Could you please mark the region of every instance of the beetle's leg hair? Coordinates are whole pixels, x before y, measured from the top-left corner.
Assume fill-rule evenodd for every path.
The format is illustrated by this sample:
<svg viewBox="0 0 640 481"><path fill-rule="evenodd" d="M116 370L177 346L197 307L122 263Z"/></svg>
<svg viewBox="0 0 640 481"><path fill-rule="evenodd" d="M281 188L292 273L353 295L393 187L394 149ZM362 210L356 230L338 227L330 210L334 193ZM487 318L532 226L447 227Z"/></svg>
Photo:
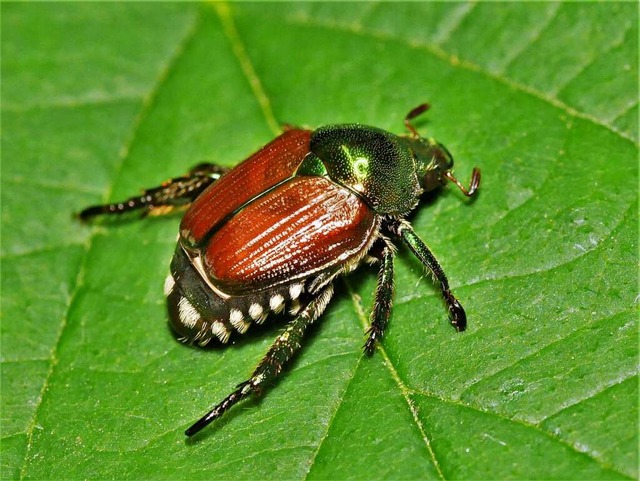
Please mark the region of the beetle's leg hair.
<svg viewBox="0 0 640 481"><path fill-rule="evenodd" d="M278 337L249 379L239 384L236 390L184 432L188 436L192 436L218 418L226 411L242 399L252 393L260 393L264 386L279 375L283 366L301 346L301 341L306 330L324 311L333 294L333 287L330 283L314 298L308 304L295 318L288 323L285 329Z"/></svg>
<svg viewBox="0 0 640 481"><path fill-rule="evenodd" d="M371 254L379 258L381 263L380 269L378 275L378 279L373 310L371 314L371 325L367 332L368 336L367 340L364 346L365 353L369 356L373 354L375 347L377 341L382 338L385 329L388 323L391 311L394 288L394 272L393 259L395 254L393 245L388 239L381 237L374 245L374 252Z"/></svg>
<svg viewBox="0 0 640 481"><path fill-rule="evenodd" d="M449 317L452 324L458 331L464 331L466 327L466 314L462 306L450 290L449 284L446 275L433 254L421 239L420 239L411 226L406 220L392 220L387 223L387 228L401 239L409 248L413 253L432 273L436 281L440 284L441 290L449 312Z"/></svg>
<svg viewBox="0 0 640 481"><path fill-rule="evenodd" d="M165 214L175 208L188 205L205 189L230 169L207 163L203 163L194 167L186 175L170 179L159 186L145 190L141 195L132 197L122 202L91 206L81 211L78 215L81 221L86 221L96 216L104 214L109 215L117 215L136 210L145 209L144 214Z"/></svg>

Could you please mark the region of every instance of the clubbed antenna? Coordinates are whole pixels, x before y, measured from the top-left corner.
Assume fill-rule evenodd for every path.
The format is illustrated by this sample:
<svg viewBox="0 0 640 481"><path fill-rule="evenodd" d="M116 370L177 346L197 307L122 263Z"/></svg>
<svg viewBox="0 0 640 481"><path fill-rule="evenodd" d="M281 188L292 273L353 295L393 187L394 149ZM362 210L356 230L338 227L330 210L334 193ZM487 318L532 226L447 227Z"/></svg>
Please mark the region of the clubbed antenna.
<svg viewBox="0 0 640 481"><path fill-rule="evenodd" d="M465 188L449 170L444 173L445 177L452 182L462 191L465 196L469 197L473 196L476 192L479 186L481 178L480 171L476 166L472 172L469 188Z"/></svg>
<svg viewBox="0 0 640 481"><path fill-rule="evenodd" d="M411 124L411 120L415 118L428 110L431 106L427 103L423 103L410 111L406 116L404 120L404 123L406 127L410 132L414 138L419 138L420 136L415 127Z"/></svg>

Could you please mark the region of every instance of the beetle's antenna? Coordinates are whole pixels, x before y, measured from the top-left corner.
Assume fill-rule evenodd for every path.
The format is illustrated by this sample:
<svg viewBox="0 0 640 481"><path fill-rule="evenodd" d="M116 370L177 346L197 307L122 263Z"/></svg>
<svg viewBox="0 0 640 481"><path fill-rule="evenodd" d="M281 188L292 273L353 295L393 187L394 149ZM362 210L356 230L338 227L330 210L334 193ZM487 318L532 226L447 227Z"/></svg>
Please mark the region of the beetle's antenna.
<svg viewBox="0 0 640 481"><path fill-rule="evenodd" d="M410 132L414 138L419 138L420 136L418 132L415 128L411 123L411 120L415 118L428 110L431 106L427 103L423 103L410 111L406 116L404 120L404 124Z"/></svg>
<svg viewBox="0 0 640 481"><path fill-rule="evenodd" d="M476 192L479 186L481 178L480 170L476 167L474 167L468 189L464 187L450 171L446 171L444 175L447 179L456 184L459 189L463 192L465 196L469 197L473 196Z"/></svg>

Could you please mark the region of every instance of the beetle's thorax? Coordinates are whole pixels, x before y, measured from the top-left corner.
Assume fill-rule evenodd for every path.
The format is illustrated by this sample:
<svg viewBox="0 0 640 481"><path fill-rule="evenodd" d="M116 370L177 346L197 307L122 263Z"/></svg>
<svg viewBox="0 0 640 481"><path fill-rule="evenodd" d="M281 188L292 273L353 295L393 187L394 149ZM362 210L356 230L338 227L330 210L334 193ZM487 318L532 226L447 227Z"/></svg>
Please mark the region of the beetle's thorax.
<svg viewBox="0 0 640 481"><path fill-rule="evenodd" d="M310 143L310 153L305 161L312 165L314 160L319 160L326 170L326 174L330 179L354 192L366 202L373 210L382 215L404 215L414 208L423 190L420 185L413 153L405 144L399 141L400 137L377 128L358 124L345 124L322 127L313 132Z"/></svg>

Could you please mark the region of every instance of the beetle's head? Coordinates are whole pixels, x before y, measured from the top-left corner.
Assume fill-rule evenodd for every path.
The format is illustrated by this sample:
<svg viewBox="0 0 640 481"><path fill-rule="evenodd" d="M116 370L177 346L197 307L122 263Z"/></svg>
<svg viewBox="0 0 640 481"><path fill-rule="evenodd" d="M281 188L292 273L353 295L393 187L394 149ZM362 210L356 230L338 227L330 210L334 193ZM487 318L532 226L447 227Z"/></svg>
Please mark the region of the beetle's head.
<svg viewBox="0 0 640 481"><path fill-rule="evenodd" d="M480 182L480 171L477 167L473 169L472 176L468 189L463 186L453 175L451 171L453 167L453 157L443 145L433 139L420 137L419 133L410 121L430 109L429 103L423 103L410 111L405 118L404 123L411 135L399 139L412 151L420 185L424 191L431 191L445 184L448 180L453 182L467 196L472 196L476 192Z"/></svg>
<svg viewBox="0 0 640 481"><path fill-rule="evenodd" d="M417 139L410 139L411 143L411 148L415 155L418 178L422 188L426 191L430 191L447 183L445 174L453 168L453 158L449 151L441 144L431 138L425 139L419 138Z"/></svg>
<svg viewBox="0 0 640 481"><path fill-rule="evenodd" d="M411 137L403 137L404 141L413 153L416 164L416 170L421 187L425 191L430 191L444 185L449 181L454 182L466 196L473 196L479 186L480 178L480 169L474 168L469 188L468 189L461 185L451 172L454 162L452 156L445 146L431 138Z"/></svg>

